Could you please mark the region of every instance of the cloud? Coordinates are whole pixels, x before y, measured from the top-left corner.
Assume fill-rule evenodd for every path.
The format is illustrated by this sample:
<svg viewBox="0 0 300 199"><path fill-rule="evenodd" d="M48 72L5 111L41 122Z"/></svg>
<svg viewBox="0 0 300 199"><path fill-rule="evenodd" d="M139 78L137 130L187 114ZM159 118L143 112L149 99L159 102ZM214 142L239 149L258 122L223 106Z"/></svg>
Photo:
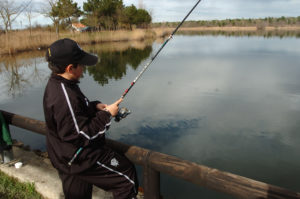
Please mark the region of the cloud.
<svg viewBox="0 0 300 199"><path fill-rule="evenodd" d="M250 1L240 0L230 0L232 1L218 0L212 1L206 0L202 0L196 9L191 15L189 19L197 20L208 19L215 19L238 18L258 18L271 16L275 17L286 16L298 16L300 7L300 1L292 0L254 0ZM152 11L154 21L180 21L184 17L197 1L195 0L162 0L158 1L148 0L143 0L143 4L145 5L146 9ZM137 5L139 0L124 0L124 3L127 5L133 4Z"/></svg>
<svg viewBox="0 0 300 199"><path fill-rule="evenodd" d="M270 17L293 16L299 16L300 4L300 0L254 0L250 1L240 0L213 0L215 1L207 0L202 0L198 6L187 20L210 20L217 19L240 18L259 18ZM127 6L133 4L138 6L141 1L144 6L151 14L154 22L171 21L181 21L186 15L192 7L196 4L197 0L159 0L123 0L123 3ZM32 4L34 4L37 9L43 7L42 4L45 4L45 0L33 0ZM36 23L47 24L52 22L48 19L42 17ZM83 4L86 0L72 0L75 2L82 8ZM15 2L24 2L21 0L15 0Z"/></svg>

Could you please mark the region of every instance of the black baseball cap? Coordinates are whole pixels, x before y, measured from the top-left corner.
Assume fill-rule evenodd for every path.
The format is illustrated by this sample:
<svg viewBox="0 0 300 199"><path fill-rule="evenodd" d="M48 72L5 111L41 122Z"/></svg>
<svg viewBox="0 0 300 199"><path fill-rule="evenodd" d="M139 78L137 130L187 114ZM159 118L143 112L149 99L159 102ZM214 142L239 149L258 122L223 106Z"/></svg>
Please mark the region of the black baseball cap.
<svg viewBox="0 0 300 199"><path fill-rule="evenodd" d="M49 46L46 53L46 58L48 62L52 62L54 64L58 66L64 67L70 64L79 64L89 66L94 65L98 62L98 57L94 55L88 53L81 49L77 42L73 40L66 38L64 38L56 41Z"/></svg>

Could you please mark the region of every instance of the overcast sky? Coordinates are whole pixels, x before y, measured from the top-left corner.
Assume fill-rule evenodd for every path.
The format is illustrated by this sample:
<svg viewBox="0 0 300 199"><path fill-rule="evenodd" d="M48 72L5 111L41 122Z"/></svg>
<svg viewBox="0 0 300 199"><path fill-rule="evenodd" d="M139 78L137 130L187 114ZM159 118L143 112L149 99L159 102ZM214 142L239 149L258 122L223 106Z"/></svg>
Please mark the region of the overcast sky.
<svg viewBox="0 0 300 199"><path fill-rule="evenodd" d="M202 0L196 9L191 15L188 20L208 20L217 19L240 18L262 18L267 17L296 16L300 16L300 0ZM154 22L171 21L181 21L191 8L195 5L198 0L122 0L126 6L133 4L137 6L137 7L142 4L152 15ZM43 17L37 17L33 20L40 24L51 23L50 19L43 19ZM83 4L86 0L72 0L75 2L82 8ZM33 0L36 2L45 2L45 0ZM25 19L22 24L26 24ZM14 0L18 2L23 0ZM17 22L20 23L21 19Z"/></svg>

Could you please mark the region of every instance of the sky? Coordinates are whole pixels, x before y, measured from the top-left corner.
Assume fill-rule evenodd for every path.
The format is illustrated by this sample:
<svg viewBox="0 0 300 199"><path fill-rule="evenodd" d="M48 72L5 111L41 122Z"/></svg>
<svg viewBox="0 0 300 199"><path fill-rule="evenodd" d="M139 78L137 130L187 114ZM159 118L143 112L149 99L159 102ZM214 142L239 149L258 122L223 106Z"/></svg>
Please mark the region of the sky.
<svg viewBox="0 0 300 199"><path fill-rule="evenodd" d="M187 20L203 20L243 18L259 18L270 17L293 16L300 16L300 0L202 0L198 6ZM181 21L195 4L196 4L198 0L123 0L123 3L127 6L133 4L137 7L141 5L152 14L153 22L178 21ZM51 20L37 14L33 19L33 24L37 23L43 25L51 23ZM28 20L24 16L15 21L14 26L26 26ZM73 2L77 2L80 7L83 8L83 3L88 0L73 0ZM36 6L46 2L45 0L32 0ZM20 2L24 0L12 0L16 2Z"/></svg>

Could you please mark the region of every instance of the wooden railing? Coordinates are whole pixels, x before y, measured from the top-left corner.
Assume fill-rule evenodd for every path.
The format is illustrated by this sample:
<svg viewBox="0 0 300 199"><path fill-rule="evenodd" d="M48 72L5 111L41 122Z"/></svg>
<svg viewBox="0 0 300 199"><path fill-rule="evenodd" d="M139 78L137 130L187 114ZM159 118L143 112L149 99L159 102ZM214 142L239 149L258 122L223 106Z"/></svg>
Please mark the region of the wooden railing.
<svg viewBox="0 0 300 199"><path fill-rule="evenodd" d="M234 196L238 198L257 199L300 199L300 193L291 191L286 189L261 182L237 175L204 166L191 162L180 159L176 157L149 150L135 146L130 146L122 143L107 139L107 144L115 150L126 155L126 157L134 163L143 166L143 174L144 196L145 199L160 199L160 172L185 180L197 185L201 186ZM3 111L2 112L6 120L9 124L35 132L44 135L46 134L46 127L44 122Z"/></svg>

